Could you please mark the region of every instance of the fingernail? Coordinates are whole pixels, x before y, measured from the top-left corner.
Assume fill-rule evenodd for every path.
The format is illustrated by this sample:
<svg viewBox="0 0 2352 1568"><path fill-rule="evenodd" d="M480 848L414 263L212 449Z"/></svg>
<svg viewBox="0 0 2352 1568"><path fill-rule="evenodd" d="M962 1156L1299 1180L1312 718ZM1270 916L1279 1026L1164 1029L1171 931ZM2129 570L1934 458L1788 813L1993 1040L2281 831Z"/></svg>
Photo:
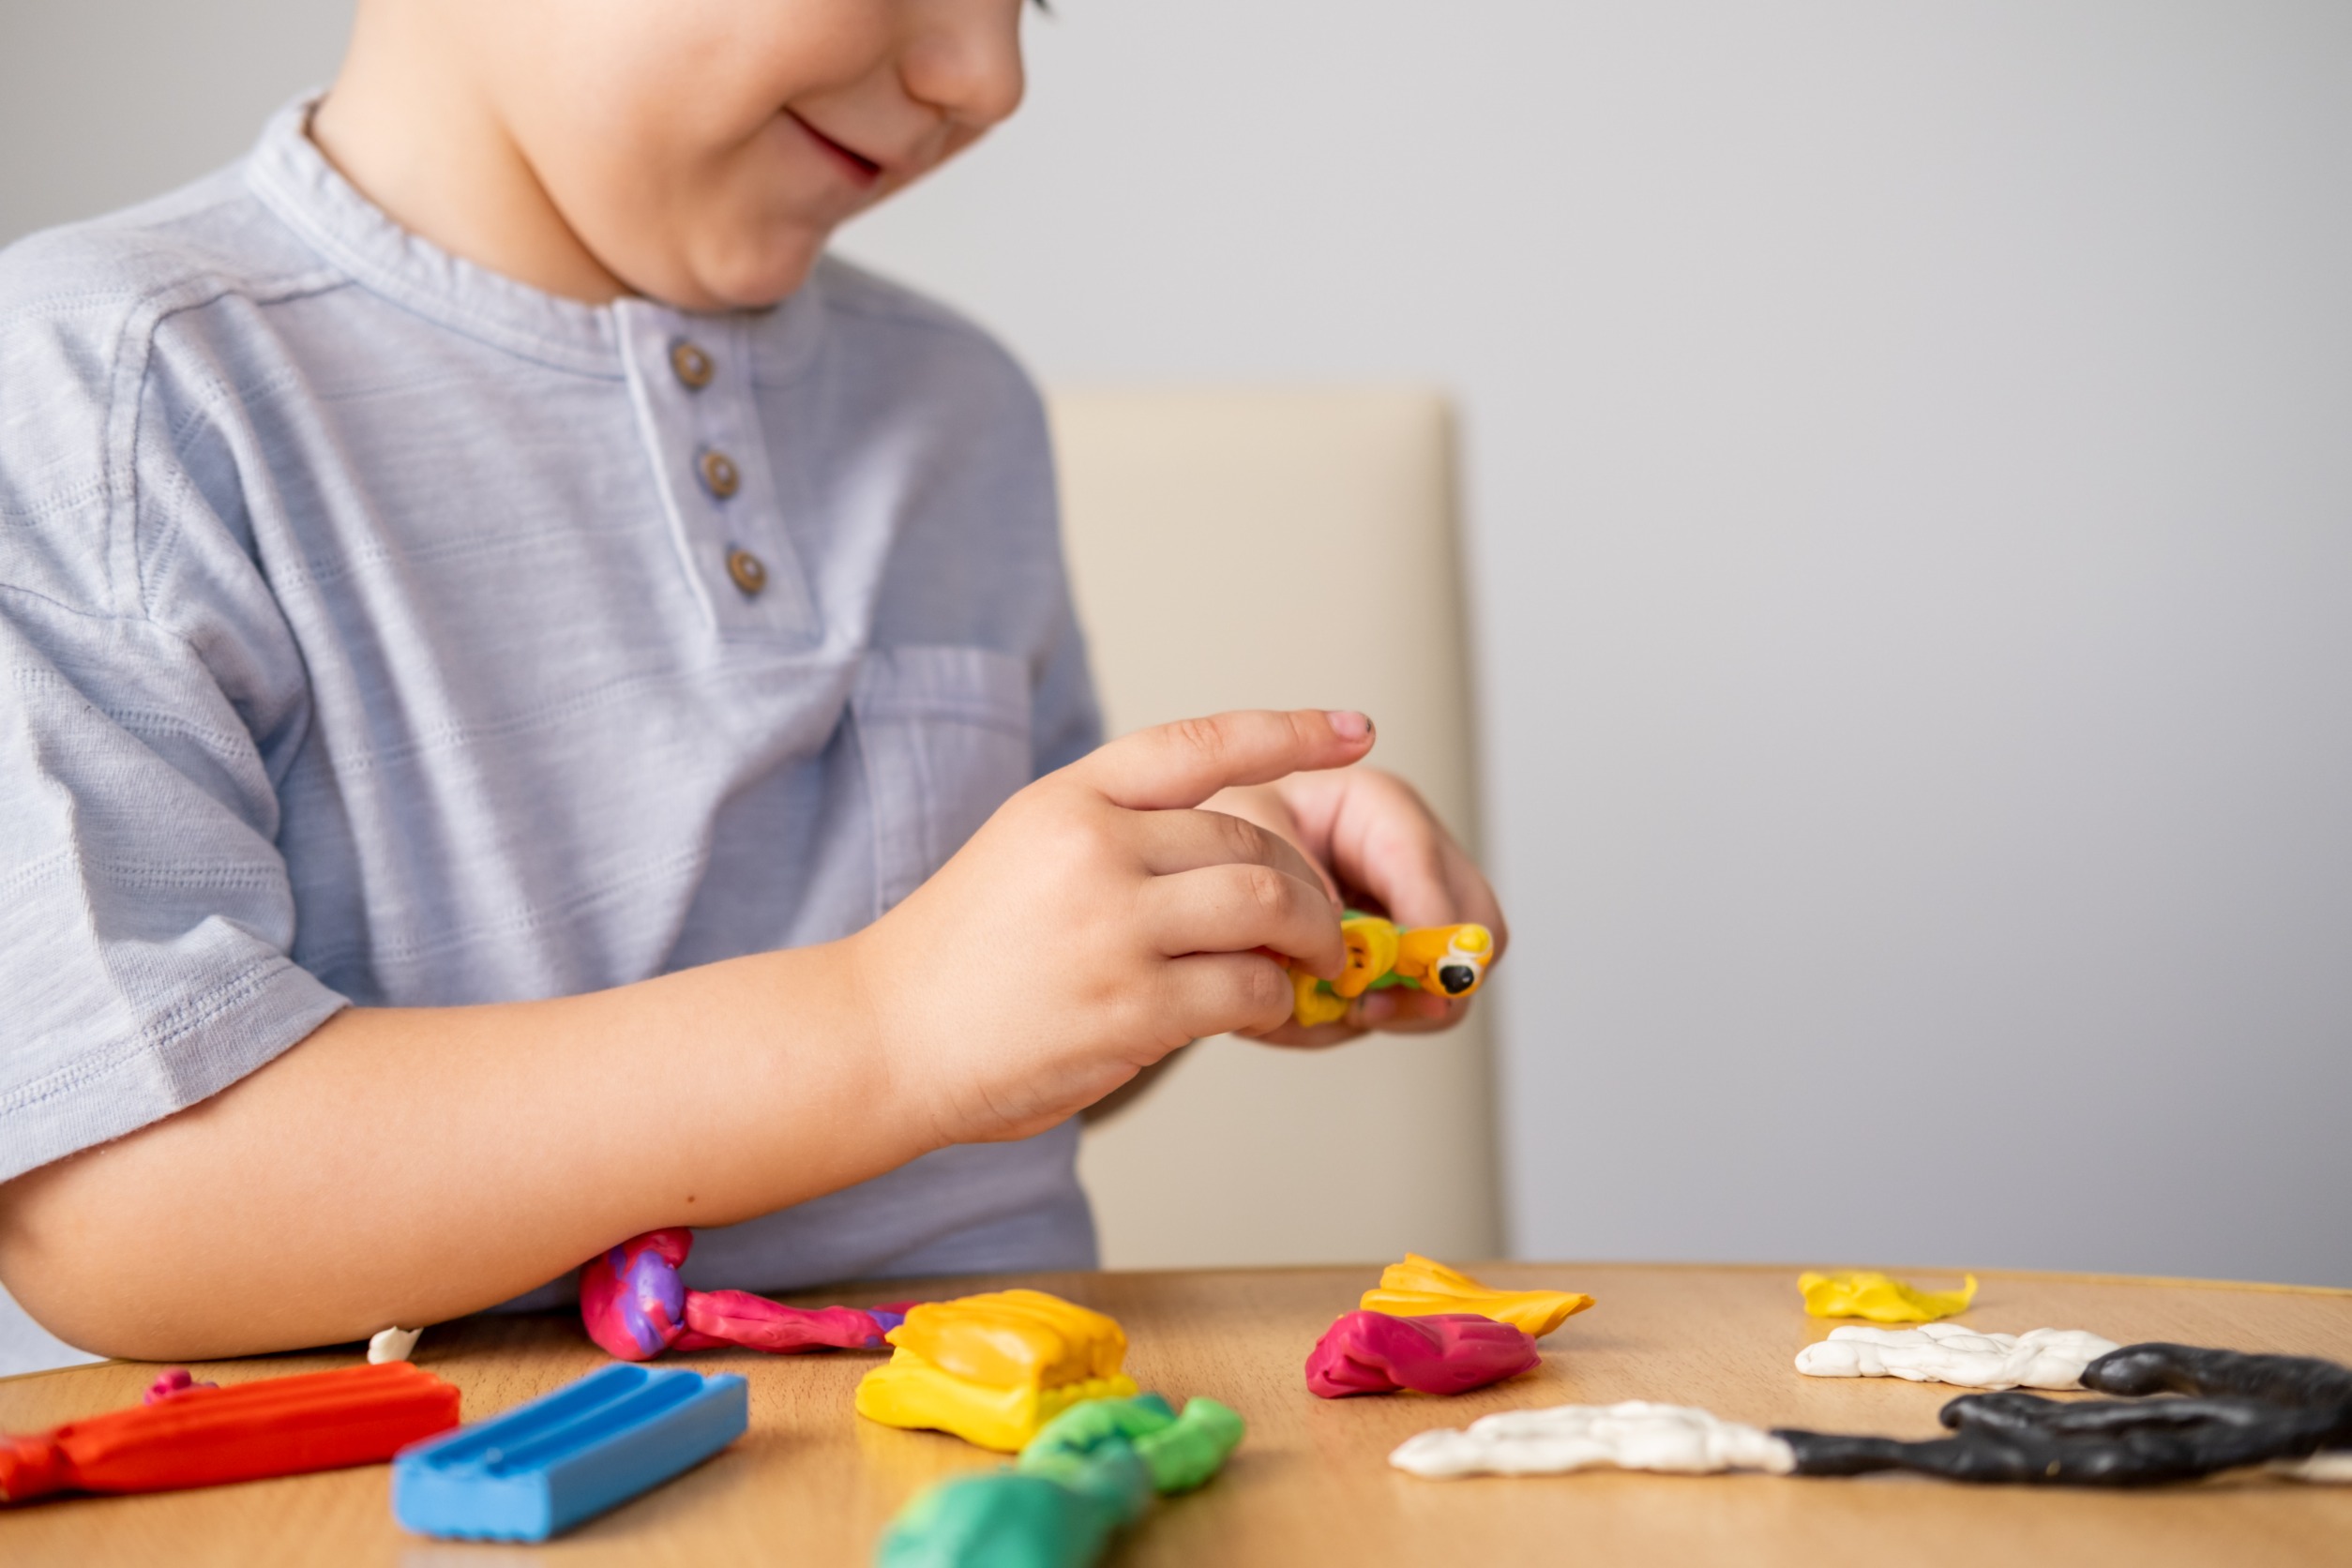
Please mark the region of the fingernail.
<svg viewBox="0 0 2352 1568"><path fill-rule="evenodd" d="M1363 739L1373 733L1374 727L1371 719L1362 713L1353 711L1332 711L1326 716L1334 734L1340 739L1352 742Z"/></svg>

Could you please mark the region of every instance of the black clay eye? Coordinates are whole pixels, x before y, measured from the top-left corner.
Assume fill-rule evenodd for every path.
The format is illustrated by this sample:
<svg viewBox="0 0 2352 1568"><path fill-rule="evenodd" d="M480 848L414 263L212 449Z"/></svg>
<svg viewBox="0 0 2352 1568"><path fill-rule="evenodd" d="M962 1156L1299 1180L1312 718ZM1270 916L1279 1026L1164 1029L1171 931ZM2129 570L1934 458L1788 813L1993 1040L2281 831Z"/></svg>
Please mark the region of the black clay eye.
<svg viewBox="0 0 2352 1568"><path fill-rule="evenodd" d="M1458 964L1441 965L1438 972L1440 987L1448 996L1458 996L1470 989L1476 984L1477 972L1471 966Z"/></svg>

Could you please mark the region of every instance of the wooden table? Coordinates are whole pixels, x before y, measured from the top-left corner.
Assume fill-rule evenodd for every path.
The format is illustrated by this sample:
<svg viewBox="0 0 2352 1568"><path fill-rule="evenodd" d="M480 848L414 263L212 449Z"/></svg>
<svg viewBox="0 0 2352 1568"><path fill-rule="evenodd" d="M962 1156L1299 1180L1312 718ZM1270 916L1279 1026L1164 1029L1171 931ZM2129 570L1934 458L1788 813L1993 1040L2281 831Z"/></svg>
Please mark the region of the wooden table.
<svg viewBox="0 0 2352 1568"><path fill-rule="evenodd" d="M1113 1556L1118 1565L1417 1565L1725 1561L1827 1567L2053 1561L2162 1563L2352 1562L2352 1487L2310 1485L2251 1473L2136 1493L1963 1486L1901 1476L1849 1480L1619 1474L1429 1482L1390 1469L1384 1455L1408 1434L1504 1409L1636 1398L1693 1404L1744 1423L1926 1437L1952 1389L1884 1380L1820 1380L1796 1375L1792 1356L1829 1327L1802 1314L1791 1268L1495 1264L1476 1270L1489 1284L1588 1289L1599 1303L1546 1341L1546 1364L1531 1376L1449 1401L1413 1395L1326 1402L1305 1393L1300 1365L1319 1333L1376 1277L1372 1268L1048 1275L985 1284L1027 1283L1114 1314L1130 1334L1129 1369L1146 1388L1222 1398L1249 1420L1249 1437L1225 1473L1201 1492L1165 1503ZM486 1564L864 1564L882 1526L917 1489L948 1473L1000 1462L953 1438L882 1428L852 1413L852 1383L878 1358L854 1352L776 1359L729 1351L685 1360L750 1377L753 1424L746 1439L699 1470L552 1545L525 1547L439 1544L403 1535L390 1520L384 1467L159 1496L44 1501L0 1515L0 1563L344 1563L449 1568ZM2082 1326L2121 1342L2154 1339L2352 1359L2352 1292L1992 1273L1965 1322L1990 1330ZM429 1332L415 1359L461 1386L469 1420L491 1414L590 1370L604 1361L568 1319L476 1319ZM136 1402L154 1367L112 1364L0 1381L0 1430L24 1431ZM197 1370L222 1382L354 1363L350 1351L215 1364ZM838 1295L854 1304L923 1293L904 1284Z"/></svg>

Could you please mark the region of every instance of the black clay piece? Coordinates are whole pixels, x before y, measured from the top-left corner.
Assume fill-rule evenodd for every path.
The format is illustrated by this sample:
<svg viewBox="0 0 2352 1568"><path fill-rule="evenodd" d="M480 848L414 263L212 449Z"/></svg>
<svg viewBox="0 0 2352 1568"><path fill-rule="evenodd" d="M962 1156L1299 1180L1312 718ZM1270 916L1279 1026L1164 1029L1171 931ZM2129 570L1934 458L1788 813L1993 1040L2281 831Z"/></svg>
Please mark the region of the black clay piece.
<svg viewBox="0 0 2352 1568"><path fill-rule="evenodd" d="M2316 1358L2246 1353L2163 1343L2147 1343L2118 1349L2089 1363L2082 1377L2083 1385L2096 1392L2131 1397L2164 1393L2252 1398L2292 1407L2352 1407L2352 1369Z"/></svg>
<svg viewBox="0 0 2352 1568"><path fill-rule="evenodd" d="M2122 1348L2092 1362L2082 1376L2085 1386L2106 1394L2182 1395L2118 1401L2058 1401L2013 1391L1968 1395L1950 1401L1938 1414L1953 1437L1918 1441L1786 1430L1775 1432L1793 1448L1800 1474L1843 1475L1900 1469L1967 1482L2135 1486L2188 1479L2276 1459L2303 1457L2325 1446L2352 1446L2352 1371L2327 1361L2151 1343Z"/></svg>

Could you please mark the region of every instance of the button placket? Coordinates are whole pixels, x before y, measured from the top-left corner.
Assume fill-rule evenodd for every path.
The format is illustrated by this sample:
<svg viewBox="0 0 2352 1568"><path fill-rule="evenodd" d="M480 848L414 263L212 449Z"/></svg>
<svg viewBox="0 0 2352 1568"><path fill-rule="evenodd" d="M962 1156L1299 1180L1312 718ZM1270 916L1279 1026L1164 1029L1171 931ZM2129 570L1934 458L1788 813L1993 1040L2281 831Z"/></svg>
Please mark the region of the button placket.
<svg viewBox="0 0 2352 1568"><path fill-rule="evenodd" d="M635 300L616 306L625 324L632 395L687 576L721 636L814 641L820 631L804 574L783 522L779 491L766 461L750 374L750 343L745 323L726 318L689 318Z"/></svg>

